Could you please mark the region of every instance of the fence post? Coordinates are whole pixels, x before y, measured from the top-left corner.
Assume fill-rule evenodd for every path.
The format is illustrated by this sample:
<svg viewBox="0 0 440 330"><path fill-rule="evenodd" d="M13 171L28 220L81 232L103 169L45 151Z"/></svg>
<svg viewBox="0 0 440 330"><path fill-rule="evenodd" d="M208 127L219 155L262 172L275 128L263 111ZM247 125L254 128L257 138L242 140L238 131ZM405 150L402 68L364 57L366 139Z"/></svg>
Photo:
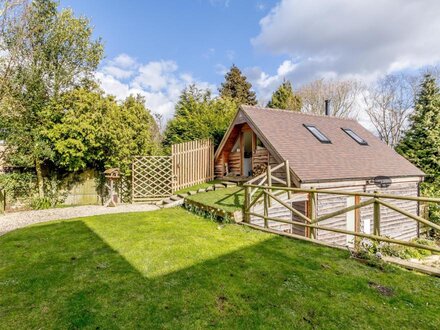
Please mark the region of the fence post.
<svg viewBox="0 0 440 330"><path fill-rule="evenodd" d="M272 180L271 171L271 167L268 163L267 170L267 184L268 186L272 186ZM269 198L268 200L268 204L269 208L271 206L271 202ZM272 192L272 190L269 191ZM268 196L267 194L265 195ZM267 190L265 191L267 192Z"/></svg>
<svg viewBox="0 0 440 330"><path fill-rule="evenodd" d="M286 175L286 183L288 188L292 187L291 186L290 169L289 165L289 161L287 160L285 161ZM292 198L291 197L291 192L289 189L287 192L288 199Z"/></svg>
<svg viewBox="0 0 440 330"><path fill-rule="evenodd" d="M315 224L316 220L316 193L314 192L310 192L309 195L309 217L311 220L311 224ZM315 239L316 237L316 232L315 228L310 228L310 230L309 234L310 238ZM309 189L314 190L313 186Z"/></svg>
<svg viewBox="0 0 440 330"><path fill-rule="evenodd" d="M361 215L360 210L361 209L357 209L353 212L355 212L355 232L358 233L360 232ZM359 236L355 236L354 239L354 247L356 251L359 251L360 247L361 240ZM356 205L360 204L361 200L360 196L356 194L355 199L355 205Z"/></svg>
<svg viewBox="0 0 440 330"><path fill-rule="evenodd" d="M245 199L243 211L244 214L243 215L244 222L249 223L250 223L250 218L249 214L250 210L249 211L250 199L250 188L247 186L245 186Z"/></svg>
<svg viewBox="0 0 440 330"><path fill-rule="evenodd" d="M268 228L268 213L269 195L267 193L267 189L266 187L263 191L264 195L264 224L265 228Z"/></svg>
<svg viewBox="0 0 440 330"><path fill-rule="evenodd" d="M380 236L380 216L381 218L380 211L380 207L379 198L375 197L375 199L373 207L374 212L373 216L374 224L374 235ZM379 192L375 191L374 190L374 194L376 194Z"/></svg>

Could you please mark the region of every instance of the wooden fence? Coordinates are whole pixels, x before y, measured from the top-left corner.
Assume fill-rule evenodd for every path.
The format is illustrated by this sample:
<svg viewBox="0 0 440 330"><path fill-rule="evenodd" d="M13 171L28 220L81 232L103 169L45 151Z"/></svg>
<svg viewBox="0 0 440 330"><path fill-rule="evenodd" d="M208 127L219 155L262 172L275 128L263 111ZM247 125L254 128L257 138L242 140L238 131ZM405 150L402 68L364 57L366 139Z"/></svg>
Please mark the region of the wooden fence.
<svg viewBox="0 0 440 330"><path fill-rule="evenodd" d="M176 144L172 145L172 151L171 156L139 156L134 158L132 168L132 202L147 202L162 199L170 196L175 192L181 189L212 180L214 177L214 147L211 140L206 139Z"/></svg>
<svg viewBox="0 0 440 330"><path fill-rule="evenodd" d="M172 145L173 182L173 192L174 192L187 187L213 180L214 176L214 146L212 140L208 139L204 139L177 144Z"/></svg>
<svg viewBox="0 0 440 330"><path fill-rule="evenodd" d="M260 176L245 184L244 222L250 224L251 215L263 219L264 228L269 229L269 221L277 222L307 229L305 237L295 234L288 235L300 239L316 239L316 231L325 231L348 235L355 237L355 248L359 246L361 238L424 249L440 253L440 247L434 246L429 246L413 242L391 238L381 234L381 207L387 208L402 215L403 217L416 221L418 225L440 230L440 226L418 215L409 212L393 204L390 200L411 201L419 203L435 203L440 204L440 199L432 198L403 196L377 193L348 192L325 190L293 188L284 186L274 186L273 182L285 183L278 179L274 180L270 173L284 165L281 164L275 168L268 168L266 175ZM355 211L359 219L359 209L373 205L373 233L362 233L356 225L354 230L336 228L320 225L322 221ZM317 216L317 202L318 194L354 197L355 204L321 216ZM300 219L300 221L295 221L268 215L272 202L282 206L291 212L293 218ZM307 196L307 209L306 214L297 209L290 203L280 197L286 195L290 198L296 194ZM262 213L252 212L253 207L258 204L263 204ZM259 180L258 184L254 183Z"/></svg>
<svg viewBox="0 0 440 330"><path fill-rule="evenodd" d="M145 202L152 201L167 197L172 194L172 159L168 156L140 156L133 159L132 170L132 202Z"/></svg>

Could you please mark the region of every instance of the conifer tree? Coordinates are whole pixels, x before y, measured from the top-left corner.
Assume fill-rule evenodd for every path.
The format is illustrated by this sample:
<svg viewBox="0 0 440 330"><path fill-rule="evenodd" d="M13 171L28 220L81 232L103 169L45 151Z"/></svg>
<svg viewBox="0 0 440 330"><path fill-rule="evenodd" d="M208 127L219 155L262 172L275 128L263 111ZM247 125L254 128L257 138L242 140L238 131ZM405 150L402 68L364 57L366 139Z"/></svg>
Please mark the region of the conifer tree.
<svg viewBox="0 0 440 330"><path fill-rule="evenodd" d="M267 107L272 108L284 109L286 110L301 111L302 103L301 96L295 95L290 81L285 80L272 95L272 99L268 102Z"/></svg>
<svg viewBox="0 0 440 330"><path fill-rule="evenodd" d="M232 100L239 105L243 104L250 105L255 105L257 104L255 91L251 91L252 85L242 73L240 69L233 64L230 70L225 76L225 82L222 83L219 89L220 95L223 98L227 98Z"/></svg>
<svg viewBox="0 0 440 330"><path fill-rule="evenodd" d="M425 181L421 186L421 193L427 196L440 197L440 96L439 89L434 78L429 74L424 77L419 94L417 96L414 113L411 117L410 127L406 134L396 149L401 154L426 173ZM430 208L430 214L431 220L440 221L440 208L434 206Z"/></svg>

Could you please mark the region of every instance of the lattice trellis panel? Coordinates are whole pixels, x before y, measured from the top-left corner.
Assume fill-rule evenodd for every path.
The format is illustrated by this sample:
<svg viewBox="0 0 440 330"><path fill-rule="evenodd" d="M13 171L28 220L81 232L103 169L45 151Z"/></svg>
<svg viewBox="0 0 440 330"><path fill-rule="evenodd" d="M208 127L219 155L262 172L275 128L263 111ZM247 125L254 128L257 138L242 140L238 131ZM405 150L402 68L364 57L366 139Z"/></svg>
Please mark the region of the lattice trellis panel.
<svg viewBox="0 0 440 330"><path fill-rule="evenodd" d="M160 199L171 196L173 190L172 183L172 158L168 156L146 156L144 157L135 157L133 161L132 174L132 202L138 202L151 201Z"/></svg>

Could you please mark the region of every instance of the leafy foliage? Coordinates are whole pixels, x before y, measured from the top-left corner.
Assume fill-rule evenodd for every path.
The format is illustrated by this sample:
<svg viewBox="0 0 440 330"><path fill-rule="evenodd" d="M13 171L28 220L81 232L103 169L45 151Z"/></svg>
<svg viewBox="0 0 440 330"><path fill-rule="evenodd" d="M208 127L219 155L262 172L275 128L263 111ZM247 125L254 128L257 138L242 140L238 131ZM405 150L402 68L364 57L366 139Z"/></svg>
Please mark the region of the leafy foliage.
<svg viewBox="0 0 440 330"><path fill-rule="evenodd" d="M123 172L129 171L132 156L157 153L157 139L158 129L150 112L145 108L143 98L139 96L129 96L122 104L118 104L113 97L106 97L100 90L90 91L82 87L66 93L46 108L47 120L50 121L44 134L53 150L52 161L59 167L71 172L92 168L99 170L110 167L120 167Z"/></svg>
<svg viewBox="0 0 440 330"><path fill-rule="evenodd" d="M182 93L176 107L174 118L169 121L165 131L164 144L168 146L174 143L178 143L205 138L212 138L216 146L219 144L224 134L237 110L237 106L235 102L228 98L211 98L211 94L209 90L202 90L193 85L185 89Z"/></svg>
<svg viewBox="0 0 440 330"><path fill-rule="evenodd" d="M0 102L0 110L2 117L2 127L7 133L6 140L9 148L8 159L9 164L17 166L34 167L37 175L40 197L44 196L43 169L44 163L54 156L51 149L43 135L46 122L44 113L49 103L58 99L61 94L77 86L83 85L90 81L103 55L103 47L100 40L92 40L92 29L87 18L76 18L71 10L57 10L57 2L50 0L35 0L26 5L18 18L10 21L11 25L2 29L0 39L5 40L5 61L11 65L3 74L2 90Z"/></svg>
<svg viewBox="0 0 440 330"><path fill-rule="evenodd" d="M284 81L272 95L271 100L268 102L267 107L281 109L297 111L301 111L302 104L301 97L295 94L292 87L290 81Z"/></svg>
<svg viewBox="0 0 440 330"><path fill-rule="evenodd" d="M426 173L425 181L421 186L423 195L435 197L440 197L440 96L439 89L434 78L428 74L422 83L420 91L417 96L414 113L411 117L410 127L402 140L396 149L401 154ZM432 220L440 222L440 210L438 206L432 206L430 209L430 216Z"/></svg>
<svg viewBox="0 0 440 330"><path fill-rule="evenodd" d="M219 89L220 95L223 98L229 98L236 102L237 105L257 105L256 97L256 93L251 90L252 86L247 80L247 78L245 77L237 66L233 65L230 70L225 76L225 82L222 83Z"/></svg>

